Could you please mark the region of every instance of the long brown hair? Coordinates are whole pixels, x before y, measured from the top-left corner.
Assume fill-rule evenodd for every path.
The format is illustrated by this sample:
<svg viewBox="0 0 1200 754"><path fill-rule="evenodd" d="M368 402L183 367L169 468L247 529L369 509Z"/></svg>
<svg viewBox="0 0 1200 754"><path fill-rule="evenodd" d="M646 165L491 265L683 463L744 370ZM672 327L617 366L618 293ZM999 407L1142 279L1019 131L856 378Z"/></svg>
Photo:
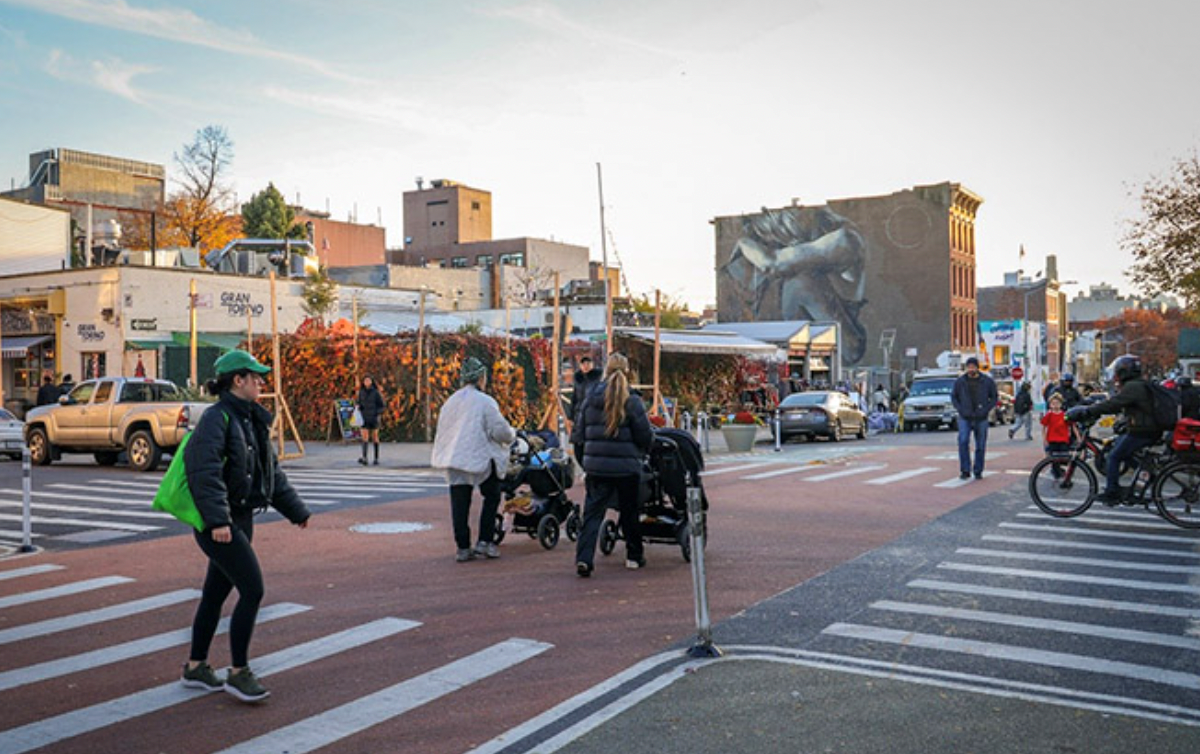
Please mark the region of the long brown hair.
<svg viewBox="0 0 1200 754"><path fill-rule="evenodd" d="M614 438L617 434L620 426L625 419L625 405L629 397L630 392L628 375L629 367L628 360L624 355L617 353L611 353L608 358L605 368L604 378L606 382L604 407L606 436Z"/></svg>

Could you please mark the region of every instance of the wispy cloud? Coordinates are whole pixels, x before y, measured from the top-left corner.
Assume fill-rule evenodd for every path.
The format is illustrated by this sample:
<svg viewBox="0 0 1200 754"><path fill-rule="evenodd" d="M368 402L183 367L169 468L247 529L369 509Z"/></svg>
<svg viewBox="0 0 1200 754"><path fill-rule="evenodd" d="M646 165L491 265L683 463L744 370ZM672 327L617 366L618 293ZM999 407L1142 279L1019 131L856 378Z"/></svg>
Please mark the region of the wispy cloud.
<svg viewBox="0 0 1200 754"><path fill-rule="evenodd" d="M0 4L22 7L80 22L240 55L278 61L311 70L330 78L350 82L359 81L357 77L337 71L323 62L307 56L273 48L247 30L225 27L205 19L186 9L165 7L153 8L134 6L123 0L4 0L0 0Z"/></svg>
<svg viewBox="0 0 1200 754"><path fill-rule="evenodd" d="M582 42L611 49L632 49L676 60L679 55L669 49L644 43L626 36L618 35L573 19L552 3L541 0L532 1L490 11L491 16L515 20L548 33L555 37L573 42Z"/></svg>
<svg viewBox="0 0 1200 754"><path fill-rule="evenodd" d="M263 91L265 96L275 101L321 114L358 121L402 128L429 135L460 137L466 136L469 132L459 124L449 119L441 119L428 115L428 106L376 91L362 90L354 94L332 95L268 85Z"/></svg>
<svg viewBox="0 0 1200 754"><path fill-rule="evenodd" d="M150 97L146 91L138 89L134 84L134 77L154 72L159 69L148 66L129 63L118 58L112 57L85 62L79 61L60 49L52 49L44 69L51 75L61 80L90 85L138 104L148 104Z"/></svg>

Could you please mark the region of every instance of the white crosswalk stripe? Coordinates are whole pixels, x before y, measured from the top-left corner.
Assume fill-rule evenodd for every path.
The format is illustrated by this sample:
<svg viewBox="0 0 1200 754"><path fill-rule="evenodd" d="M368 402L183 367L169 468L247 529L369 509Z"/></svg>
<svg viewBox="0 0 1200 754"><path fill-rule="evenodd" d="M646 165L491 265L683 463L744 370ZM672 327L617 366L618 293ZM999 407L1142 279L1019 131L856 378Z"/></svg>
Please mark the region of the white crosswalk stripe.
<svg viewBox="0 0 1200 754"><path fill-rule="evenodd" d="M813 483L874 472L886 468L888 464L875 464L858 467L852 467L842 470L805 478L800 480L809 483Z"/></svg>
<svg viewBox="0 0 1200 754"><path fill-rule="evenodd" d="M105 576L61 585L7 596L0 598L0 608L5 608L62 597L131 582L133 579L121 576Z"/></svg>
<svg viewBox="0 0 1200 754"><path fill-rule="evenodd" d="M18 626L0 630L0 645L84 627L112 620L117 620L141 613L199 598L200 592L194 589L182 589L160 595L122 603L103 608Z"/></svg>
<svg viewBox="0 0 1200 754"><path fill-rule="evenodd" d="M55 571L62 570L64 566L52 564L41 564L22 568L18 568L0 571L0 581Z"/></svg>
<svg viewBox="0 0 1200 754"><path fill-rule="evenodd" d="M877 485L883 485L890 484L938 471L938 467L919 467L921 468L912 469L865 481L866 484Z"/></svg>

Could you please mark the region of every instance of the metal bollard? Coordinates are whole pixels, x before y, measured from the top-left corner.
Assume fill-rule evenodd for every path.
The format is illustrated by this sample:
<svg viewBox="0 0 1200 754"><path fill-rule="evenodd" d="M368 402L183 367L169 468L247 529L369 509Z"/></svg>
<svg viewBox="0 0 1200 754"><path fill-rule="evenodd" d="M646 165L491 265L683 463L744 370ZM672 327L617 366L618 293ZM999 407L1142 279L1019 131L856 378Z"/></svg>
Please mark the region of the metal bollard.
<svg viewBox="0 0 1200 754"><path fill-rule="evenodd" d="M701 440L704 452L710 453L709 436L709 429L710 419L708 413L701 411L698 416L698 420L700 435L699 441Z"/></svg>
<svg viewBox="0 0 1200 754"><path fill-rule="evenodd" d="M557 418L558 431L557 431L560 447L565 448L568 446L568 437L566 431L566 424L564 416L560 413Z"/></svg>
<svg viewBox="0 0 1200 754"><path fill-rule="evenodd" d="M774 430L775 452L781 452L782 449L781 444L782 440L781 429L781 416L780 409L776 408L774 412Z"/></svg>
<svg viewBox="0 0 1200 754"><path fill-rule="evenodd" d="M706 523L701 501L701 489L696 486L688 486L687 491L687 500L691 554L691 566L695 606L695 618L697 626L697 639L687 651L687 656L695 658L706 658L721 657L722 651L713 644L708 602L704 561L705 531Z"/></svg>
<svg viewBox="0 0 1200 754"><path fill-rule="evenodd" d="M684 431L691 432L691 415L689 411L685 410L682 413L682 421L683 425L682 428Z"/></svg>
<svg viewBox="0 0 1200 754"><path fill-rule="evenodd" d="M31 520L31 456L27 446L22 448L22 492L23 496L22 505L22 543L18 551L25 553L33 552Z"/></svg>

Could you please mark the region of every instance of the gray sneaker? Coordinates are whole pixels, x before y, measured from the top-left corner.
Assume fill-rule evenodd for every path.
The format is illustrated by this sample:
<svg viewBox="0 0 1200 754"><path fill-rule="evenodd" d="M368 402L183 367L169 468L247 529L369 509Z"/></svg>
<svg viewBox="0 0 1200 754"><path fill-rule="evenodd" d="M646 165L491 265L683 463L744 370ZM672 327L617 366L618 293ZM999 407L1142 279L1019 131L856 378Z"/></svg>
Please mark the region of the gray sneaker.
<svg viewBox="0 0 1200 754"><path fill-rule="evenodd" d="M475 551L469 548L465 548L456 550L456 556L455 558L456 562L467 562L475 559L476 555Z"/></svg>
<svg viewBox="0 0 1200 754"><path fill-rule="evenodd" d="M225 682L224 690L242 701L252 703L259 702L269 697L270 693L258 680L247 666L238 672L228 671Z"/></svg>
<svg viewBox="0 0 1200 754"><path fill-rule="evenodd" d="M476 556L485 557L491 559L500 558L500 553L498 547L495 543L480 541L475 545L474 552Z"/></svg>
<svg viewBox="0 0 1200 754"><path fill-rule="evenodd" d="M182 685L189 688L196 688L211 691L218 691L222 690L224 683L206 662L201 662L195 667L189 669L188 663L184 663L181 681Z"/></svg>

